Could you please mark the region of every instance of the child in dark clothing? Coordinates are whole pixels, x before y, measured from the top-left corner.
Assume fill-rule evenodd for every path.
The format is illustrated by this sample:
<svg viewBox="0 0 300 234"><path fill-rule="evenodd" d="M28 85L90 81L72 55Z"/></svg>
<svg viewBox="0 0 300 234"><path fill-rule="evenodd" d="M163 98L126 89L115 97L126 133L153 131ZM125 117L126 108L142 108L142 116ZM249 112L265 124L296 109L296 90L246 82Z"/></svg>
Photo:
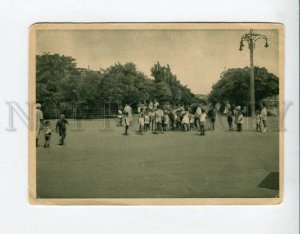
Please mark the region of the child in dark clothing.
<svg viewBox="0 0 300 234"><path fill-rule="evenodd" d="M210 129L213 130L215 129L215 125L216 113L214 109L212 107L208 112L208 116L210 123Z"/></svg>
<svg viewBox="0 0 300 234"><path fill-rule="evenodd" d="M64 145L64 141L66 137L66 124L68 124L68 122L65 118L65 116L66 115L62 114L61 113L60 118L57 122L56 127L56 132L58 131L61 138L60 141L59 145Z"/></svg>

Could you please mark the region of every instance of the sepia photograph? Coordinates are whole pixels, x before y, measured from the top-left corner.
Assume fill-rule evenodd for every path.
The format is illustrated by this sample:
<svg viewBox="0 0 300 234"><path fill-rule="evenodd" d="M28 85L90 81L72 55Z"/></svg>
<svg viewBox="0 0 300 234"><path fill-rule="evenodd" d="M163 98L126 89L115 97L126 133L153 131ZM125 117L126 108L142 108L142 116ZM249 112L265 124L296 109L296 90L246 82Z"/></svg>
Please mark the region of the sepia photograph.
<svg viewBox="0 0 300 234"><path fill-rule="evenodd" d="M262 204L279 204L283 197L284 86L284 25L273 23L56 23L38 23L31 26L29 33L29 99L32 127L29 133L29 201L34 204L84 205L89 204L159 205Z"/></svg>

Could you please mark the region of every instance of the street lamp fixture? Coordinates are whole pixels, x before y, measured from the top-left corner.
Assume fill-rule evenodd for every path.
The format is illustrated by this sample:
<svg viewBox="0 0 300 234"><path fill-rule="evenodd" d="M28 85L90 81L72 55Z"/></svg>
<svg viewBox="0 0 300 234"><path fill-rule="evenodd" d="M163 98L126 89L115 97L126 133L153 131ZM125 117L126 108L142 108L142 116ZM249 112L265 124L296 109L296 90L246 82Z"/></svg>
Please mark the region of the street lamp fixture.
<svg viewBox="0 0 300 234"><path fill-rule="evenodd" d="M269 47L267 40L266 41L264 47L267 48Z"/></svg>
<svg viewBox="0 0 300 234"><path fill-rule="evenodd" d="M267 48L269 47L268 40L268 39L265 35L256 33L251 29L249 32L245 34L241 37L240 46L239 50L242 51L244 46L244 42L246 42L248 43L248 47L250 51L250 104L252 120L254 118L255 114L255 95L254 76L254 62L253 53L255 46L255 42L260 39L264 39L265 40L265 44L264 47Z"/></svg>

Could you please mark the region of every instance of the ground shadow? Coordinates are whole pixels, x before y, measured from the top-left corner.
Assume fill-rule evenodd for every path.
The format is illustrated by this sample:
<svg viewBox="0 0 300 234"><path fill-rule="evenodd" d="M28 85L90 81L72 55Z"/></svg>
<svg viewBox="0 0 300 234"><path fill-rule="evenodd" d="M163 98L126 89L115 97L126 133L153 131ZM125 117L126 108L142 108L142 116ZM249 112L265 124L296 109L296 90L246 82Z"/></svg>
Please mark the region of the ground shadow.
<svg viewBox="0 0 300 234"><path fill-rule="evenodd" d="M267 177L265 177L263 181L257 186L261 188L266 188L275 190L279 190L279 173L277 172L272 172L268 174Z"/></svg>

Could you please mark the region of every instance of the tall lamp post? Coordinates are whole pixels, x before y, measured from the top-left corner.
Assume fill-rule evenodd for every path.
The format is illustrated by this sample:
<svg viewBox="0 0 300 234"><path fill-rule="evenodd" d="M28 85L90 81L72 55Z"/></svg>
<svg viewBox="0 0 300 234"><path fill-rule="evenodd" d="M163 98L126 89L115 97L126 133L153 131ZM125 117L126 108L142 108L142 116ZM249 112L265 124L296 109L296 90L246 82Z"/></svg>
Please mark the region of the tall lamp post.
<svg viewBox="0 0 300 234"><path fill-rule="evenodd" d="M250 103L251 115L252 119L254 118L255 114L255 88L254 69L254 61L253 54L255 46L255 42L260 39L264 39L265 40L265 44L264 47L267 48L269 47L268 43L268 39L265 35L261 34L253 33L255 32L251 29L248 33L245 34L241 37L240 46L239 50L242 51L244 46L244 42L246 42L248 43L248 47L250 51Z"/></svg>

